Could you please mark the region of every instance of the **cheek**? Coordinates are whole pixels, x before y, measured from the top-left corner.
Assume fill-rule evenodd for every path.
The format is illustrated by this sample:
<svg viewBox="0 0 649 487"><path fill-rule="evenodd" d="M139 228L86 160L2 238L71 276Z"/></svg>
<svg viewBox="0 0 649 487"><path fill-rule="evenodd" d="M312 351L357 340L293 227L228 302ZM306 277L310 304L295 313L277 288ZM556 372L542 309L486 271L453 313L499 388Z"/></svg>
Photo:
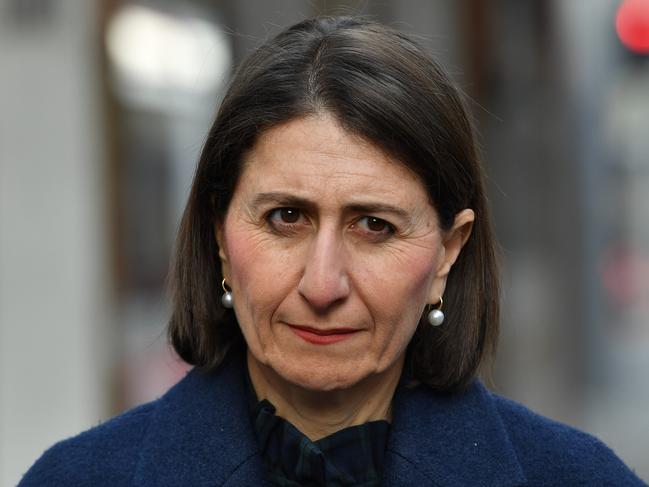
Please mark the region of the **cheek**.
<svg viewBox="0 0 649 487"><path fill-rule="evenodd" d="M263 290L267 285L263 271L273 266L273 259L268 256L265 249L264 240L261 236L253 234L235 227L231 230L227 231L226 236L230 277L234 295L241 304L241 299L247 300L251 294L255 294Z"/></svg>
<svg viewBox="0 0 649 487"><path fill-rule="evenodd" d="M290 273L291 254L278 248L267 233L241 225L233 225L226 228L225 237L228 253L229 273L237 310L246 313L255 320L272 312L283 298L291 284Z"/></svg>
<svg viewBox="0 0 649 487"><path fill-rule="evenodd" d="M370 309L376 326L375 333L386 349L402 349L407 345L418 324L422 312L428 300L438 262L438 253L425 249L417 249L418 251L405 252L398 255L386 257L366 268L362 279L366 284L364 288L364 299Z"/></svg>
<svg viewBox="0 0 649 487"><path fill-rule="evenodd" d="M363 266L363 275L362 279L366 284L367 296L369 300L374 295L374 302L378 297L380 302L391 302L401 309L421 303L425 303L435 275L439 260L437 249L418 248L414 250L404 251L376 257L373 262L365 262Z"/></svg>
<svg viewBox="0 0 649 487"><path fill-rule="evenodd" d="M250 281L250 274L255 272L257 264L263 260L263 248L259 243L252 240L246 232L243 232L236 228L232 230L228 229L225 235L226 237L228 267L231 275L232 285L239 287L243 283Z"/></svg>

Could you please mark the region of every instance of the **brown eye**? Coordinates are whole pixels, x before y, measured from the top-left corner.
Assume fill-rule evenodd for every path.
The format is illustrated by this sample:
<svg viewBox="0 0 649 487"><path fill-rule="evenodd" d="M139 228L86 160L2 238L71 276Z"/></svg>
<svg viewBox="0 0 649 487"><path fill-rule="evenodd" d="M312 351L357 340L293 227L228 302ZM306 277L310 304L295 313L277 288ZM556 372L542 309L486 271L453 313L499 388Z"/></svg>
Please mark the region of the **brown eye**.
<svg viewBox="0 0 649 487"><path fill-rule="evenodd" d="M278 231L284 231L295 228L296 226L300 224L304 217L301 211L298 208L285 207L281 208L277 208L268 213L266 218L271 228L272 228Z"/></svg>
<svg viewBox="0 0 649 487"><path fill-rule="evenodd" d="M283 223L295 223L298 221L300 214L298 209L292 208L279 208L280 217Z"/></svg>
<svg viewBox="0 0 649 487"><path fill-rule="evenodd" d="M375 232L382 232L386 229L387 225L387 221L374 217L368 217L367 220L367 228L372 231Z"/></svg>
<svg viewBox="0 0 649 487"><path fill-rule="evenodd" d="M387 239L395 233L395 228L387 221L377 217L369 216L364 216L357 221L357 228L371 238L376 238Z"/></svg>

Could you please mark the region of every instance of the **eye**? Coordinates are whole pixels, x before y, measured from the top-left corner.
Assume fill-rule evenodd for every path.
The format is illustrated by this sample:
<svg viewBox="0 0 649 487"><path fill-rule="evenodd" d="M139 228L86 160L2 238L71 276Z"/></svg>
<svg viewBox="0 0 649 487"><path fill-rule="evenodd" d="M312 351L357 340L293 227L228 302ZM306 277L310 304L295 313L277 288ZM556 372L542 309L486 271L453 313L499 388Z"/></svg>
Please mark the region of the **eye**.
<svg viewBox="0 0 649 487"><path fill-rule="evenodd" d="M388 224L386 221L376 217L364 217L364 221L365 219L367 228L373 232L383 232L388 228Z"/></svg>
<svg viewBox="0 0 649 487"><path fill-rule="evenodd" d="M272 211L269 216L270 219L276 221L280 221L288 224L295 223L299 220L300 216L300 210L294 208L290 208L278 208Z"/></svg>
<svg viewBox="0 0 649 487"><path fill-rule="evenodd" d="M387 221L377 217L369 216L365 216L357 220L357 226L363 231L373 236L382 236L387 237L395 233L395 228Z"/></svg>
<svg viewBox="0 0 649 487"><path fill-rule="evenodd" d="M285 232L293 230L304 220L304 216L301 210L293 207L282 207L280 208L276 208L272 210L267 214L266 219L271 228L276 231Z"/></svg>

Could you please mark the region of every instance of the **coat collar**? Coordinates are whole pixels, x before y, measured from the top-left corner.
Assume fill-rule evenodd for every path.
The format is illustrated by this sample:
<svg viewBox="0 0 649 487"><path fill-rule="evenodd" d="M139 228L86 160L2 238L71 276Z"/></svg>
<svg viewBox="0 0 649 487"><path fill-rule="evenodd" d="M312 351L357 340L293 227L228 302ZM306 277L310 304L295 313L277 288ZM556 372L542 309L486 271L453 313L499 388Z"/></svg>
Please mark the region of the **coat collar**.
<svg viewBox="0 0 649 487"><path fill-rule="evenodd" d="M435 393L423 386L412 389L405 387L402 381L396 393L393 405L393 422L392 433L388 445L389 460L385 472L387 485L437 485L447 487L473 485L506 487L524 485L527 481L490 392L478 381L474 381L465 392L450 395ZM409 482L398 481L409 477Z"/></svg>
<svg viewBox="0 0 649 487"><path fill-rule="evenodd" d="M210 376L196 369L159 400L143 442L134 480L134 485L151 486L189 485L202 486L267 485L263 465L250 419L245 386L245 354L235 349L229 353L223 364ZM387 449L384 476L386 486L409 485L424 485L455 486L478 485L507 487L526 483L523 472L490 393L477 380L464 393L451 395L436 394L424 387L409 389L400 383L393 405L393 422Z"/></svg>
<svg viewBox="0 0 649 487"><path fill-rule="evenodd" d="M232 349L224 361L214 373L209 375L197 369L192 370L188 375L159 400L145 437L134 479L134 485L151 486L174 486L187 485L204 487L215 486L267 485L260 455L250 420L245 388L245 353Z"/></svg>

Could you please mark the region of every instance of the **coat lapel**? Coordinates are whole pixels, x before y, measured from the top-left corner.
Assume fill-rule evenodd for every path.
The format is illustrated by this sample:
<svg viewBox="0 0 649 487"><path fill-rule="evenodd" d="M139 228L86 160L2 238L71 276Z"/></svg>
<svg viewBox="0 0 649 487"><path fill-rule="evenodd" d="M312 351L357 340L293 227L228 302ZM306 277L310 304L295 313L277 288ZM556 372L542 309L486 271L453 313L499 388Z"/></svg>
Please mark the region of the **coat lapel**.
<svg viewBox="0 0 649 487"><path fill-rule="evenodd" d="M243 358L245 354L232 350L224 362L213 375L209 376L198 370L194 370L159 401L143 442L143 446L134 479L134 485L149 486L203 486L266 485L263 465L249 417L249 409L245 388Z"/></svg>
<svg viewBox="0 0 649 487"><path fill-rule="evenodd" d="M249 408L245 386L245 354L233 349L222 365L210 376L196 369L159 400L142 443L141 453L133 481L134 485L163 487L180 486L268 486L254 431L249 418ZM489 486L508 487L525 485L525 478L505 429L489 392L477 380L465 393L451 395L436 394L424 387L410 388L400 385L395 396L393 421L385 459L384 485L388 487L405 486Z"/></svg>
<svg viewBox="0 0 649 487"><path fill-rule="evenodd" d="M524 485L526 480L504 426L490 394L479 381L475 381L468 390L460 394L448 395L436 394L424 387L410 389L400 385L394 400L392 434L389 441L384 474L384 485L389 486L417 485L422 486L494 486L503 487Z"/></svg>

